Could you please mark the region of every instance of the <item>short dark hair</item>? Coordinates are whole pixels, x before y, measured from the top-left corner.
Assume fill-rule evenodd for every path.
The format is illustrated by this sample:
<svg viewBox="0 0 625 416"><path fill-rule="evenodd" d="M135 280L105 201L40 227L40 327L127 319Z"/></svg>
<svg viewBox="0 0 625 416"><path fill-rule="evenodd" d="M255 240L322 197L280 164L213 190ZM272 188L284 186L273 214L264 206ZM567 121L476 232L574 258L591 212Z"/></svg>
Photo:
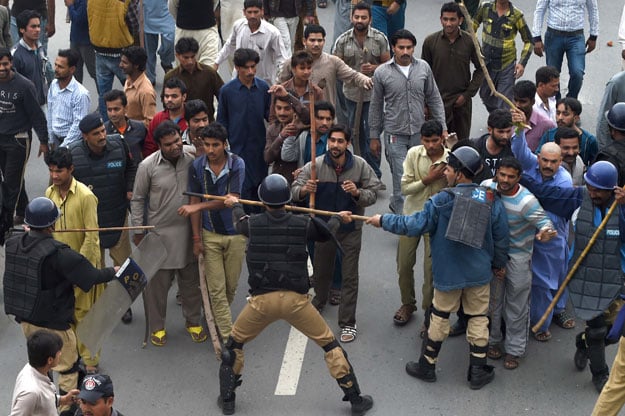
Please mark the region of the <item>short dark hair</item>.
<svg viewBox="0 0 625 416"><path fill-rule="evenodd" d="M306 25L304 32L304 39L308 38L310 34L315 33L321 33L322 37L325 38L326 36L326 32L324 28L320 25L314 24L310 24L312 25Z"/></svg>
<svg viewBox="0 0 625 416"><path fill-rule="evenodd" d="M508 156L501 159L498 166L498 169L503 168L501 167L511 168L517 171L517 174L520 175L522 174L523 170L522 166L519 160L513 157L509 156Z"/></svg>
<svg viewBox="0 0 625 416"><path fill-rule="evenodd" d="M10 49L5 47L0 47L0 59L5 58L3 57L8 57L10 62L12 62L12 55Z"/></svg>
<svg viewBox="0 0 625 416"><path fill-rule="evenodd" d="M234 64L235 66L242 67L246 65L246 63L252 61L258 64L260 58L259 54L255 50L247 48L240 48L235 50L233 58Z"/></svg>
<svg viewBox="0 0 625 416"><path fill-rule="evenodd" d="M535 100L536 88L535 84L531 81L527 80L523 80L515 83L513 87L513 94L514 98L527 99Z"/></svg>
<svg viewBox="0 0 625 416"><path fill-rule="evenodd" d="M542 66L536 70L535 77L537 87L541 83L547 83L552 80L560 77L560 73L555 67L551 66Z"/></svg>
<svg viewBox="0 0 625 416"><path fill-rule="evenodd" d="M76 50L72 49L60 49L58 52L57 56L60 57L66 58L68 63L69 67L75 67L77 66L80 59L80 55Z"/></svg>
<svg viewBox="0 0 625 416"><path fill-rule="evenodd" d="M61 169L66 168L70 169L73 165L73 159L71 153L67 147L60 147L55 150L51 151L47 153L44 159L45 163L49 167L52 165L57 167Z"/></svg>
<svg viewBox="0 0 625 416"><path fill-rule="evenodd" d="M564 97L557 101L556 108L561 104L562 104L576 115L581 115L582 111L582 106L581 102L577 99L572 97Z"/></svg>
<svg viewBox="0 0 625 416"><path fill-rule="evenodd" d="M440 14L442 18L443 13L447 12L452 13L456 13L459 19L464 17L464 16L460 7L457 3L453 2L449 2L442 5Z"/></svg>
<svg viewBox="0 0 625 416"><path fill-rule="evenodd" d="M38 330L28 337L27 342L28 363L35 368L39 368L44 367L47 363L49 358L55 358L57 354L63 348L63 340L58 334L41 329Z"/></svg>
<svg viewBox="0 0 625 416"><path fill-rule="evenodd" d="M244 9L246 9L252 7L256 7L262 9L263 9L263 4L262 0L245 0L243 4Z"/></svg>
<svg viewBox="0 0 625 416"><path fill-rule="evenodd" d="M204 112L208 115L208 107L204 101L197 99L193 100L190 100L184 103L184 119L188 121L192 119L197 114Z"/></svg>
<svg viewBox="0 0 625 416"><path fill-rule="evenodd" d="M314 109L314 113L315 117L317 115L319 111L329 111L331 115L332 118L334 118L336 114L336 112L335 108L330 102L326 101L317 101L315 104Z"/></svg>
<svg viewBox="0 0 625 416"><path fill-rule="evenodd" d="M146 67L147 59L147 54L144 48L137 46L131 46L126 48L122 49L121 55L126 57L131 64L137 66L139 71L145 71Z"/></svg>
<svg viewBox="0 0 625 416"><path fill-rule="evenodd" d="M407 39L411 41L414 47L415 45L416 47L417 42L416 38L413 33L405 29L401 29L393 33L390 39L391 46L395 47L399 39Z"/></svg>
<svg viewBox="0 0 625 416"><path fill-rule="evenodd" d="M358 10L367 10L370 18L372 16L371 7L369 4L364 1L360 1L354 6L353 7L351 14L353 16L355 11Z"/></svg>
<svg viewBox="0 0 625 416"><path fill-rule="evenodd" d="M422 125L420 132L422 137L442 136L443 131L443 127L441 122L432 118L431 120L425 121Z"/></svg>
<svg viewBox="0 0 625 416"><path fill-rule="evenodd" d="M24 35L18 29L26 29L30 20L36 18L41 19L41 14L34 10L27 9L19 13L15 18L19 36L20 38Z"/></svg>
<svg viewBox="0 0 625 416"><path fill-rule="evenodd" d="M577 138L581 146L581 139L578 133L574 128L566 127L557 127L556 131L554 135L554 140L556 144L560 145L561 139L564 139Z"/></svg>
<svg viewBox="0 0 625 416"><path fill-rule="evenodd" d="M155 142L159 145L163 137L172 135L176 134L180 135L180 129L177 124L170 120L166 120L157 126L153 133L153 138Z"/></svg>
<svg viewBox="0 0 625 416"><path fill-rule="evenodd" d="M204 101L200 99L189 100L189 101L185 102L184 106L185 114L185 119L188 121L196 115L204 111L208 116L209 114L208 107Z"/></svg>
<svg viewBox="0 0 625 416"><path fill-rule="evenodd" d="M341 124L335 124L330 127L328 134L328 137L331 137L332 133L336 132L340 132L344 133L346 142L350 142L351 140L351 131L345 125Z"/></svg>
<svg viewBox="0 0 625 416"><path fill-rule="evenodd" d="M184 37L179 39L176 43L175 48L175 52L178 54L184 54L190 52L197 54L199 50L199 45L198 41L194 38L190 37Z"/></svg>
<svg viewBox="0 0 625 416"><path fill-rule="evenodd" d="M274 95L273 97L274 99L273 105L274 105L279 101L286 103L291 104L289 97L289 95L283 96ZM295 95L294 96L296 95L290 91L286 91L291 95Z"/></svg>
<svg viewBox="0 0 625 416"><path fill-rule="evenodd" d="M127 106L127 97L124 91L115 89L114 89L104 94L103 98L105 102L109 102L114 101L118 99L120 99L123 106Z"/></svg>
<svg viewBox="0 0 625 416"><path fill-rule="evenodd" d="M491 128L502 129L508 128L513 125L511 112L506 109L494 109L489 115L487 122L487 126Z"/></svg>
<svg viewBox="0 0 625 416"><path fill-rule="evenodd" d="M305 50L299 50L292 55L290 64L291 68L295 68L300 65L305 64L313 65L313 57L311 53L309 51Z"/></svg>
<svg viewBox="0 0 625 416"><path fill-rule="evenodd" d="M187 87L185 83L180 79L176 77L172 77L170 78L164 82L163 87L163 97L165 88L170 89L180 89L182 95L187 93Z"/></svg>
<svg viewBox="0 0 625 416"><path fill-rule="evenodd" d="M211 138L219 140L225 143L228 137L228 133L226 128L221 124L217 122L213 122L207 126L202 129L199 135L201 139L207 138Z"/></svg>

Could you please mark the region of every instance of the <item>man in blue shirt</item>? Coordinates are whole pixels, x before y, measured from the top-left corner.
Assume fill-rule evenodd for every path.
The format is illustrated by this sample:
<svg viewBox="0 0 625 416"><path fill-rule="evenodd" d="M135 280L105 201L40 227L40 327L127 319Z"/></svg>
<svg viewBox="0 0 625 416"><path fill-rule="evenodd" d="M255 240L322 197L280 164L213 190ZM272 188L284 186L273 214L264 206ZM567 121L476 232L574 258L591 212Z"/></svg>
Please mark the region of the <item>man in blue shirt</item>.
<svg viewBox="0 0 625 416"><path fill-rule="evenodd" d="M267 175L268 166L264 160L264 149L266 136L265 121L269 121L271 98L268 84L255 76L257 65L260 59L259 54L252 49L240 48L235 51L234 61L237 77L223 86L220 91L217 121L227 129L230 147L230 151L240 156L246 163L245 177L241 191L241 198L246 199L258 200L256 192L261 182Z"/></svg>
<svg viewBox="0 0 625 416"><path fill-rule="evenodd" d="M212 308L223 342L227 341L232 328L232 320L230 306L234 298L245 254L246 238L238 233L232 221L232 208L225 207L222 200L203 200L196 196L190 196L190 204L179 207L178 214L190 217L193 234L193 251L196 256L204 254L203 266ZM245 164L242 158L226 150L227 130L218 123L213 123L202 130L200 134L204 149L204 154L195 160L189 170L189 181L188 188L190 192L205 194L240 197L245 173Z"/></svg>

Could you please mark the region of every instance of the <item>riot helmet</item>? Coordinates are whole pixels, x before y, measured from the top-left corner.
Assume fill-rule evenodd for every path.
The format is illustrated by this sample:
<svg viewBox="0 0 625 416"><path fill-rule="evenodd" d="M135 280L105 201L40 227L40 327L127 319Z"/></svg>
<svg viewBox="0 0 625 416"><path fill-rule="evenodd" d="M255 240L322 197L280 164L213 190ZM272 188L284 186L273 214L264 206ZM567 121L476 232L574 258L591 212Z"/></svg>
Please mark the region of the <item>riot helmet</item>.
<svg viewBox="0 0 625 416"><path fill-rule="evenodd" d="M625 102L620 102L613 105L611 109L606 113L606 119L609 126L616 130L625 132Z"/></svg>
<svg viewBox="0 0 625 416"><path fill-rule="evenodd" d="M265 204L271 206L280 206L289 203L291 199L291 195L288 181L282 175L276 174L271 174L264 179L259 187L258 192L259 199Z"/></svg>
<svg viewBox="0 0 625 416"><path fill-rule="evenodd" d="M448 165L456 170L460 170L468 177L472 178L480 172L482 168L482 161L480 155L473 147L467 146L461 146L448 155Z"/></svg>
<svg viewBox="0 0 625 416"><path fill-rule="evenodd" d="M60 216L60 211L53 201L45 197L37 197L28 204L25 211L24 223L33 228L40 229L44 229L53 225L57 221Z"/></svg>
<svg viewBox="0 0 625 416"><path fill-rule="evenodd" d="M605 161L597 161L589 167L587 171L584 175L585 183L595 188L607 190L611 190L618 184L618 172L615 166L611 162Z"/></svg>

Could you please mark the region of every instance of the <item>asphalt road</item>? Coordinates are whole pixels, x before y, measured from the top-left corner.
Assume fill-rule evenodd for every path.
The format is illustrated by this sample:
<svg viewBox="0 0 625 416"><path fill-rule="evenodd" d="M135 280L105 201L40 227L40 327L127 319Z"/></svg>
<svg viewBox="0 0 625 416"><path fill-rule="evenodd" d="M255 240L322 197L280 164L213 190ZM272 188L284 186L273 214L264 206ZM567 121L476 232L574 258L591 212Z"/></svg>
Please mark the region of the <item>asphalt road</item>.
<svg viewBox="0 0 625 416"><path fill-rule="evenodd" d="M448 339L443 346L437 368L438 382L433 384L424 383L407 376L403 368L407 361L416 359L420 343L417 332L422 322L422 311L405 328L394 327L391 318L399 303L395 261L396 237L377 229L365 227L361 257L357 340L345 346L364 392L373 396L376 403L370 415L589 415L597 396L591 383L589 371L579 372L573 366L575 330L552 329L553 339L545 344L530 340L526 356L516 371L505 370L500 362L495 362L495 381L480 391L471 391L467 385L468 345L463 338ZM166 346L141 348L144 327L143 310L140 300L133 306L136 318L130 326L120 325L103 346L101 369L113 378L116 392L116 407L126 415L220 415L216 403L218 392L218 365L210 343L193 344L184 330L184 322L171 290L168 323L168 342ZM302 415L349 414L349 405L341 402L342 392L328 374L321 350L309 342L305 348L300 371L290 382L295 395L275 395L290 329L287 324L278 321L245 347L246 361L242 385L237 391L237 415ZM607 40L615 41L623 1L601 1L600 6L600 33L597 50L588 56L585 82L580 95L584 107L582 122L584 128L594 131L595 121L605 82L620 69L620 45L606 47ZM15 376L26 361L25 341L18 326L0 313L0 412L9 410ZM405 25L418 37L418 55L422 38L440 28L438 19L441 0L409 0ZM42 194L48 182L46 165L33 154L27 168L27 188L31 198ZM57 33L50 41L50 55L68 45L68 29L65 24L63 2L57 1ZM479 100L475 98L472 137L484 134L487 115ZM328 39L332 39L333 3L329 2L328 8L319 12L321 21L328 31ZM247 289L244 271L233 309L235 315L243 306ZM367 209L367 214L387 211L389 192L381 192L376 205ZM535 69L546 62L534 55L530 60L524 78L532 80ZM531 26L535 2L528 0L514 2L525 12ZM338 329L336 307L327 307L323 314L334 330ZM92 91L92 108L97 104L94 82L87 76L86 86ZM420 260L416 268L417 294L422 280ZM383 177L390 189L388 166L384 163ZM615 347L610 347L607 354L610 361L615 353ZM562 85L569 79L564 70Z"/></svg>

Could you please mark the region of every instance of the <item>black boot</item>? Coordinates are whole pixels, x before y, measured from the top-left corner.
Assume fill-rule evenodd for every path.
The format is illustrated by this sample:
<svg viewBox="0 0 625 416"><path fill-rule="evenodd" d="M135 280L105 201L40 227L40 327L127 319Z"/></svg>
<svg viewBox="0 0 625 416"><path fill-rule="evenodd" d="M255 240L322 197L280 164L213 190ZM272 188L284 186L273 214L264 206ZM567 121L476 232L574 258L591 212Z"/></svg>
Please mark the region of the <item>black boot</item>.
<svg viewBox="0 0 625 416"><path fill-rule="evenodd" d="M232 393L230 398L226 400L223 399L221 395L218 398L218 405L222 410L222 414L225 415L231 415L235 413L235 400L236 394Z"/></svg>
<svg viewBox="0 0 625 416"><path fill-rule="evenodd" d="M605 358L605 337L607 334L607 327L600 327L596 328L588 327L585 334L587 347L587 354L590 365L590 370L592 374L592 382L597 392L601 392L601 391L609 376L609 370Z"/></svg>
<svg viewBox="0 0 625 416"><path fill-rule="evenodd" d="M121 319L121 321L125 324L129 324L132 322L133 316L131 308L128 308L128 309L124 314Z"/></svg>
<svg viewBox="0 0 625 416"><path fill-rule="evenodd" d="M407 363L405 368L407 373L412 376L427 382L436 382L435 364L430 364L427 359L423 356L421 356L418 362L411 361Z"/></svg>
<svg viewBox="0 0 625 416"><path fill-rule="evenodd" d="M363 415L373 407L373 400L371 396L367 395L361 395L361 394L357 380L352 370L349 374L337 380L337 382L344 393L343 401L349 401L351 405L351 412L353 416L358 416Z"/></svg>
<svg viewBox="0 0 625 416"><path fill-rule="evenodd" d="M588 360L588 351L586 343L585 334L584 332L580 332L576 337L576 351L574 357L574 363L576 368L580 371L584 370L587 364Z"/></svg>
<svg viewBox="0 0 625 416"><path fill-rule="evenodd" d="M486 354L489 346L482 347L474 345L470 345L470 364L468 372L467 379L469 381L471 389L476 390L480 389L489 383L494 379L494 367L487 364ZM482 357L476 356L475 354L485 355Z"/></svg>

